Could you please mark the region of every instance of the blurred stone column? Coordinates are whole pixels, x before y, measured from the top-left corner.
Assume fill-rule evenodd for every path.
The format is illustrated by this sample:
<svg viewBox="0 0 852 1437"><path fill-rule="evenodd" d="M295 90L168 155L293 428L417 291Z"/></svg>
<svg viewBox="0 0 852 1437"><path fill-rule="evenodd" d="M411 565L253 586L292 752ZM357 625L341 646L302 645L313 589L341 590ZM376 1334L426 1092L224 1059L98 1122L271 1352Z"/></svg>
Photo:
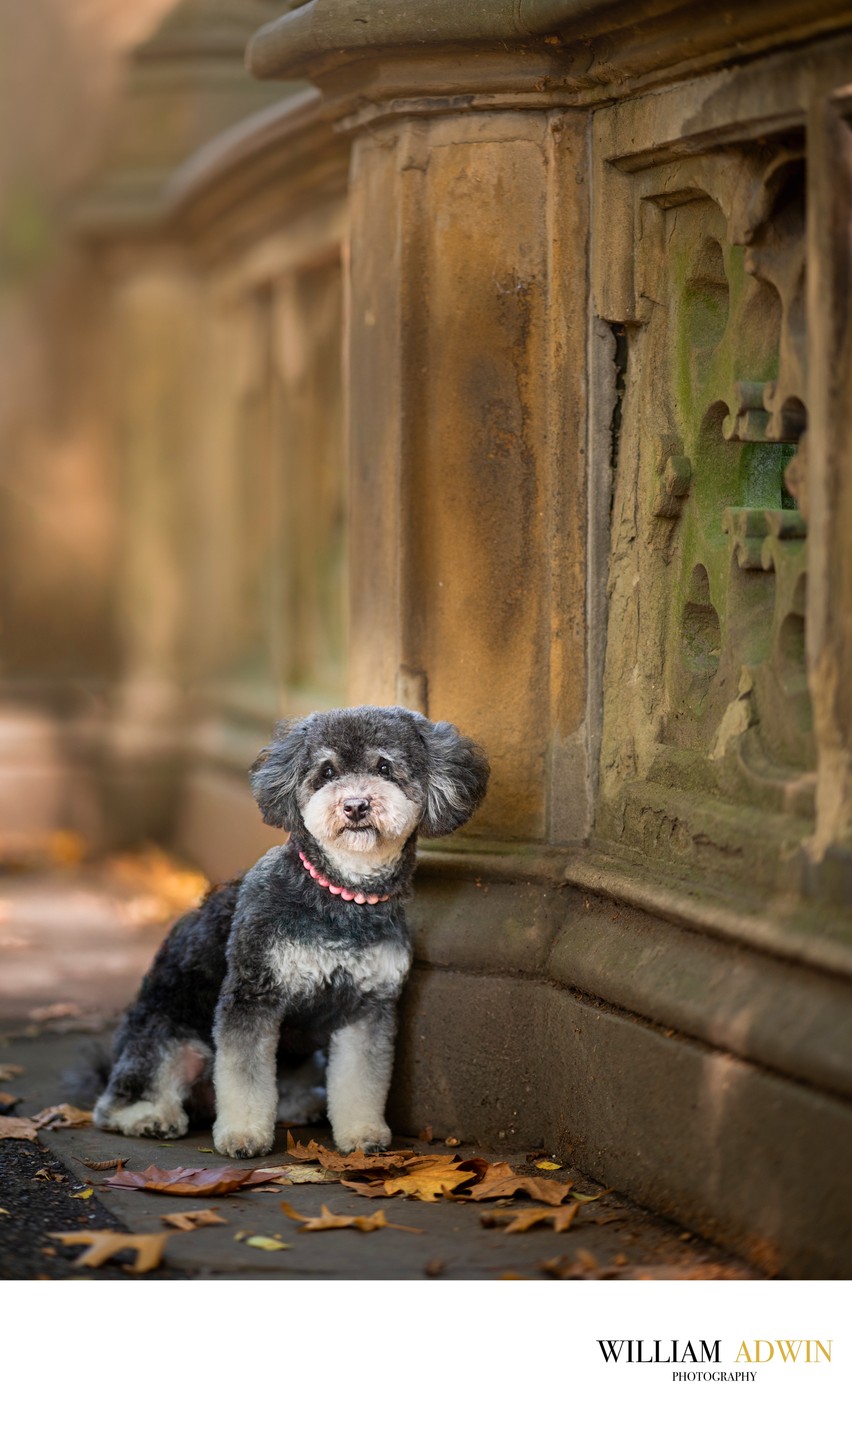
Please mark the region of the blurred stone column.
<svg viewBox="0 0 852 1437"><path fill-rule="evenodd" d="M113 390L121 518L118 571L118 614L122 643L123 675L115 695L106 768L113 831L123 840L166 836L179 776L179 737L183 715L182 682L185 654L192 637L186 633L187 604L186 485L192 462L194 393L191 377L198 372L195 286L178 260L154 255L116 280L112 294Z"/></svg>

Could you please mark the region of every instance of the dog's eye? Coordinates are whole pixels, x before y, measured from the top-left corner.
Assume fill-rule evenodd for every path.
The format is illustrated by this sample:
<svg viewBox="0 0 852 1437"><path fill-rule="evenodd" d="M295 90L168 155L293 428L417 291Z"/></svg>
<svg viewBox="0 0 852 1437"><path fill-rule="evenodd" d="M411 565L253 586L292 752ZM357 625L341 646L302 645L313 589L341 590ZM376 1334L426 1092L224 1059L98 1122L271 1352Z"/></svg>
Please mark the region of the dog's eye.
<svg viewBox="0 0 852 1437"><path fill-rule="evenodd" d="M336 770L333 764L329 763L325 763L320 771L320 776L323 781L327 782L333 780L336 776Z"/></svg>
<svg viewBox="0 0 852 1437"><path fill-rule="evenodd" d="M380 759L376 766L376 770L379 775L384 778L390 778L392 773L392 764L386 759Z"/></svg>

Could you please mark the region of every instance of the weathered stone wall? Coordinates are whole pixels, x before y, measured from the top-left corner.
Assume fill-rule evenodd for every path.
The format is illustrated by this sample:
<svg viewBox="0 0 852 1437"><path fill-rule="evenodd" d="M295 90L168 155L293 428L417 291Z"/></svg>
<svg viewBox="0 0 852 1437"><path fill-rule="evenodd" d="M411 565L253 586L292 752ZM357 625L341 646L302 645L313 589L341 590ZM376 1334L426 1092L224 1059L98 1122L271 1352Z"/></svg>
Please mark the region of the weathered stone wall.
<svg viewBox="0 0 852 1437"><path fill-rule="evenodd" d="M848 145L843 97L852 61L852 14L843 5L760 4L722 16L708 7L490 3L469 14L439 0L405 16L381 7L366 19L349 0L313 0L259 33L249 53L257 75L309 75L351 147L349 269L351 698L408 702L471 728L490 749L496 780L475 827L422 859L415 911L418 965L406 1002L395 1092L397 1122L413 1129L427 1121L485 1140L497 1132L565 1147L599 1176L739 1247L768 1271L827 1276L849 1271L848 1168L852 1034L848 713L850 606L840 529L849 484L840 436L845 432ZM825 1184L824 1229L814 1236L803 1172Z"/></svg>

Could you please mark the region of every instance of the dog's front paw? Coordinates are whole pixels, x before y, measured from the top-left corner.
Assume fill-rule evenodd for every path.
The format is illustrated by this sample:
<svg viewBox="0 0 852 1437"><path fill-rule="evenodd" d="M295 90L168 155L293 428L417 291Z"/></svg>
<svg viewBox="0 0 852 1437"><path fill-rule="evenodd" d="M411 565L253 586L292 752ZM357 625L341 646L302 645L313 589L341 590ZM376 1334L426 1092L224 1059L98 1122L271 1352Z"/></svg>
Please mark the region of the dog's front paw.
<svg viewBox="0 0 852 1437"><path fill-rule="evenodd" d="M217 1122L213 1129L213 1139L216 1150L221 1154L235 1158L248 1158L266 1155L271 1151L274 1144L274 1133L254 1131L247 1128L227 1127Z"/></svg>
<svg viewBox="0 0 852 1437"><path fill-rule="evenodd" d="M333 1135L337 1149L342 1153L346 1153L358 1150L368 1153L383 1151L390 1146L392 1139L391 1129L383 1122L366 1124L358 1128L344 1131L333 1129Z"/></svg>

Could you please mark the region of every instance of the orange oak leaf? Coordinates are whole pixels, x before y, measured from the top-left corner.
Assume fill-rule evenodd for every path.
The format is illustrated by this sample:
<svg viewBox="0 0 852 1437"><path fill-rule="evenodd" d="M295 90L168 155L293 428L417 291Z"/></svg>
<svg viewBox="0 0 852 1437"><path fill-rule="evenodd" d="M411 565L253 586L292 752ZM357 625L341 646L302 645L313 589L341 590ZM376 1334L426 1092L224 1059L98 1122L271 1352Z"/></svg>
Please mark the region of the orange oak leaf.
<svg viewBox="0 0 852 1437"><path fill-rule="evenodd" d="M163 1169L153 1165L141 1171L122 1170L106 1180L103 1187L141 1189L177 1196L205 1196L224 1195L246 1187L255 1187L269 1182L268 1171L224 1166L217 1168L178 1167L173 1169Z"/></svg>
<svg viewBox="0 0 852 1437"><path fill-rule="evenodd" d="M424 1230L388 1222L383 1210L366 1216L334 1215L324 1203L319 1218L298 1214L287 1201L282 1201L280 1205L285 1215L291 1220L301 1224L299 1230L304 1232L343 1229L354 1229L364 1232L370 1232L386 1228L420 1234Z"/></svg>
<svg viewBox="0 0 852 1437"><path fill-rule="evenodd" d="M213 1208L175 1212L162 1215L161 1221L165 1224L183 1231L190 1231L211 1225L226 1224L226 1220Z"/></svg>
<svg viewBox="0 0 852 1437"><path fill-rule="evenodd" d="M74 1263L74 1267L98 1267L123 1251L132 1250L136 1255L133 1263L129 1270L135 1273L147 1272L160 1266L169 1233L136 1235L105 1230L67 1233L49 1233L50 1237L66 1246L83 1245L86 1249Z"/></svg>

